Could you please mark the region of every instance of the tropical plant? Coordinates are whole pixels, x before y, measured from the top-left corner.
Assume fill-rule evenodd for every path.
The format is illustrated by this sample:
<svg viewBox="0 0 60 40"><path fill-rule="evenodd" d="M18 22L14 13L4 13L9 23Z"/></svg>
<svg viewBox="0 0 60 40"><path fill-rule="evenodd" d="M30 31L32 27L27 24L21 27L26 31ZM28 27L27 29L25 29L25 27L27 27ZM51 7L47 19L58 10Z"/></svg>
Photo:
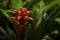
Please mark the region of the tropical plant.
<svg viewBox="0 0 60 40"><path fill-rule="evenodd" d="M60 40L59 38L60 36L60 30L59 32L60 28L60 0L0 0L0 40Z"/></svg>

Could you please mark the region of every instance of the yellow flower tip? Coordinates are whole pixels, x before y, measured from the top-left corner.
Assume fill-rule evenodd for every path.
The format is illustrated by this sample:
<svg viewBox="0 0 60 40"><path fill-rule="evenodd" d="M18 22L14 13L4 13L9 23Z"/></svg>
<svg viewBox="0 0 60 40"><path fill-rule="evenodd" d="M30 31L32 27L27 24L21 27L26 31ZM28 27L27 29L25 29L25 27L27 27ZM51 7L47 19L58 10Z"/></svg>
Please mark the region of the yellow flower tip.
<svg viewBox="0 0 60 40"><path fill-rule="evenodd" d="M20 8L21 11L26 11L26 8Z"/></svg>
<svg viewBox="0 0 60 40"><path fill-rule="evenodd" d="M13 16L13 17L10 18L17 18Z"/></svg>
<svg viewBox="0 0 60 40"><path fill-rule="evenodd" d="M34 19L31 17L28 18L33 21Z"/></svg>
<svg viewBox="0 0 60 40"><path fill-rule="evenodd" d="M30 13L32 11L27 11L27 13Z"/></svg>

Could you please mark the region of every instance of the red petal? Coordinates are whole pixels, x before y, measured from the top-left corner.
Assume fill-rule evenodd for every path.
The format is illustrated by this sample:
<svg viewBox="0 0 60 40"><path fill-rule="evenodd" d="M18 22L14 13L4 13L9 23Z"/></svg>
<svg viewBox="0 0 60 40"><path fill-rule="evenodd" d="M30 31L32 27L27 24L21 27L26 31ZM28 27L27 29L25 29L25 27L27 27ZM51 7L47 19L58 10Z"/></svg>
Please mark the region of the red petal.
<svg viewBox="0 0 60 40"><path fill-rule="evenodd" d="M19 10L14 10L15 12L19 12Z"/></svg>
<svg viewBox="0 0 60 40"><path fill-rule="evenodd" d="M26 11L22 14L25 16L31 12L28 11Z"/></svg>
<svg viewBox="0 0 60 40"><path fill-rule="evenodd" d="M34 19L33 18L29 16L25 16L24 20L25 18L25 20L29 20L29 19L33 21Z"/></svg>
<svg viewBox="0 0 60 40"><path fill-rule="evenodd" d="M20 20L22 17L23 16L18 16L18 20Z"/></svg>
<svg viewBox="0 0 60 40"><path fill-rule="evenodd" d="M23 12L27 10L24 8L19 9Z"/></svg>
<svg viewBox="0 0 60 40"><path fill-rule="evenodd" d="M23 14L25 17L27 14L26 10Z"/></svg>
<svg viewBox="0 0 60 40"><path fill-rule="evenodd" d="M25 16L24 19L27 20L28 20L29 16Z"/></svg>
<svg viewBox="0 0 60 40"><path fill-rule="evenodd" d="M31 10L29 11L26 12L28 13L33 12Z"/></svg>
<svg viewBox="0 0 60 40"><path fill-rule="evenodd" d="M34 19L31 17L27 18L33 21Z"/></svg>
<svg viewBox="0 0 60 40"><path fill-rule="evenodd" d="M18 11L18 15L21 15L22 12L20 11Z"/></svg>
<svg viewBox="0 0 60 40"><path fill-rule="evenodd" d="M18 15L21 15L22 12L20 10L16 10L14 11L18 13Z"/></svg>

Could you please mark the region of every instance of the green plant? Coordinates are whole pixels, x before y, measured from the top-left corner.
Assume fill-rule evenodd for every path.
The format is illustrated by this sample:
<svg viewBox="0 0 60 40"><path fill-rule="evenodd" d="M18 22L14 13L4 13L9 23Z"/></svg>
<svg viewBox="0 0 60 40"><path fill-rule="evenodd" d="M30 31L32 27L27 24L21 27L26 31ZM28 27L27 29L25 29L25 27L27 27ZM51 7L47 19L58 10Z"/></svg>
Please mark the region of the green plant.
<svg viewBox="0 0 60 40"><path fill-rule="evenodd" d="M32 22L31 20L27 20L27 21L25 21L23 20L23 21L22 20L23 24L25 24L26 25L26 29L22 31L24 31L23 34L21 35L22 36L24 35L24 40L42 40L45 39L45 36L48 35L49 37L46 40L49 39L49 40L53 40L54 38L52 38L50 37L52 35L55 30L58 30L59 31L60 28L60 0L51 0L51 1L50 0L38 0L36 1L36 0L26 0L24 1L24 0L19 0L17 1L17 0L3 0L3 1L2 0L0 5L0 30L2 33L1 33L2 35L1 35L1 40L3 40L4 38L9 40L20 40L20 39L22 40L21 37L19 37L20 33L19 32L20 30L18 31L17 27L18 27L18 24L17 23L16 20L11 18L11 16L17 15L16 12L14 10L20 10L20 8L26 8L33 11L29 15L33 17L32 19L34 19ZM3 36L5 37L3 38ZM9 4L9 5L8 5ZM24 22L23 22L24 21ZM20 25L21 26L21 25ZM21 28L20 28L21 29ZM60 33L60 32L59 32Z"/></svg>

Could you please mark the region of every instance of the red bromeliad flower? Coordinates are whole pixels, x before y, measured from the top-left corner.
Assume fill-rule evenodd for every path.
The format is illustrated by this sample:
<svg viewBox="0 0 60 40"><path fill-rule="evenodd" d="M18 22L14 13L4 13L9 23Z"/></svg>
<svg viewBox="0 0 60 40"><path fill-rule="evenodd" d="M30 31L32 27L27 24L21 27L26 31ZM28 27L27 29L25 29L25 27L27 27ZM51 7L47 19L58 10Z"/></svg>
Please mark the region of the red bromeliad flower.
<svg viewBox="0 0 60 40"><path fill-rule="evenodd" d="M21 10L14 10L17 14L17 16L14 16L10 17L16 19L17 23L20 28L20 34L21 38L20 36L21 39L19 40L24 40L24 34L23 30L27 29L26 28L25 24L24 26L24 21L29 20L33 20L31 21L35 20L31 17L27 15L31 13L29 12L33 12L31 10L27 10L24 8L19 9Z"/></svg>
<svg viewBox="0 0 60 40"><path fill-rule="evenodd" d="M10 18L15 18L18 24L22 23L18 21L22 21L23 19L23 21L28 20L33 20L31 21L35 20L31 17L27 15L31 13L29 12L33 12L32 11L24 9L24 8L19 9L21 10L13 10L19 15L15 16L14 16Z"/></svg>

